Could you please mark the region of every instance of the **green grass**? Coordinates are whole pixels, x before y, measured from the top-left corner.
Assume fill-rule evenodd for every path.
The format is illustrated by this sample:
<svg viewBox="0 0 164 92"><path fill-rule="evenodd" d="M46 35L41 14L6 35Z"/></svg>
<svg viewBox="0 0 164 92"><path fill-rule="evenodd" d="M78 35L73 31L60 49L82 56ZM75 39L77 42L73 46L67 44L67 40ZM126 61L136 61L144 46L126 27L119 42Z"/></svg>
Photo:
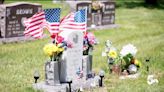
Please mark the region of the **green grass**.
<svg viewBox="0 0 164 92"><path fill-rule="evenodd" d="M95 47L93 59L93 68L96 73L101 69L105 70L106 73L105 78L105 84L109 92L162 92L164 89L164 61L163 63L164 57L164 13L162 9L156 8L148 8L137 6L139 7L130 8L124 7L120 7L116 9L116 24L119 24L120 27L115 29L109 29L103 30L93 31L101 43ZM0 45L0 92L32 92L36 91L32 89L32 83L34 82L33 75L34 70L37 69L40 71L41 77L38 81L44 81L44 63L48 59L44 54L42 50L43 46L47 43L52 41L48 37L47 39L32 41L21 43L13 43ZM140 78L133 80L129 79L125 80L118 80L118 77L114 75L108 73L108 69L106 59L103 57L101 57L101 53L104 48L104 42L108 39L112 41L114 46L120 50L123 45L130 43L136 46L138 50L137 54L137 58L142 62L141 74ZM154 74L159 80L159 84L150 86L146 82L147 75L145 65L145 59L150 57L150 73ZM62 7L64 11L62 15L67 14L69 9L61 4L59 5L55 4L51 4L51 2L40 1L44 8L53 7Z"/></svg>

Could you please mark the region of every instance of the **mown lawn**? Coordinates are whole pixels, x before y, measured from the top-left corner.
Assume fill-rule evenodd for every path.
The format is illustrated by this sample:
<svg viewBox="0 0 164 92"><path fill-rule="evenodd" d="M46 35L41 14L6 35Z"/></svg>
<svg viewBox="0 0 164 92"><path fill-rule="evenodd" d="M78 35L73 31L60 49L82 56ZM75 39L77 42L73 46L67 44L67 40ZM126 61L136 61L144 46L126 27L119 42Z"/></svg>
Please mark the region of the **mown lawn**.
<svg viewBox="0 0 164 92"><path fill-rule="evenodd" d="M164 31L164 10L159 8L150 8L139 6L131 8L123 7L118 7L116 10L116 24L119 24L119 28L113 29L99 30L93 31L100 42L100 44L96 46L93 55L93 70L98 73L101 68L106 72L105 79L105 84L108 91L113 92L162 92L164 89ZM33 74L34 70L37 69L39 70L41 77L38 81L44 81L44 63L48 59L44 54L42 49L45 44L51 42L50 37L45 39L39 40L20 43L16 43L6 44L0 45L0 92L32 92L36 91L32 89L32 83L34 83ZM101 53L104 49L104 44L107 39L112 41L114 46L121 50L122 46L130 43L135 45L138 49L137 58L142 62L141 75L138 79L133 80L129 79L125 80L119 80L117 76L110 74L109 73L107 65L106 58L102 57ZM145 61L146 58L150 58L150 73L155 75L159 81L159 84L149 86L146 81L147 75ZM41 3L44 8L53 7L61 7L65 11L61 14L63 15L67 14L68 10L67 5L57 4L53 4L50 2L40 1L36 1ZM99 90L93 90L98 91ZM9 1L12 2L14 1Z"/></svg>

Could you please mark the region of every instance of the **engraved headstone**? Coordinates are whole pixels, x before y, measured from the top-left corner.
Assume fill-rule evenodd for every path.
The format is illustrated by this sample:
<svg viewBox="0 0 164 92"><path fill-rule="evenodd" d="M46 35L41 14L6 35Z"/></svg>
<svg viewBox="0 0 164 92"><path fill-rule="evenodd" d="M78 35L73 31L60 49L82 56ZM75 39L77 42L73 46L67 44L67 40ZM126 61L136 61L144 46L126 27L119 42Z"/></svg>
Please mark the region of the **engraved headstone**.
<svg viewBox="0 0 164 92"><path fill-rule="evenodd" d="M76 6L76 11L83 9L87 9L87 26L91 26L92 22L92 16L91 12L92 14L91 9L91 3L87 2L80 2L82 3L78 3Z"/></svg>
<svg viewBox="0 0 164 92"><path fill-rule="evenodd" d="M25 28L23 22L25 19L30 17L36 13L42 10L42 6L40 4L36 4L30 3L20 2L22 3L16 3L6 4L0 5L0 19L1 25L0 23L1 36L5 38L15 37L19 37L23 36L23 33Z"/></svg>
<svg viewBox="0 0 164 92"><path fill-rule="evenodd" d="M113 2L103 2L104 4L102 16L102 25L105 25L114 24L115 18L115 3Z"/></svg>
<svg viewBox="0 0 164 92"><path fill-rule="evenodd" d="M98 1L101 7L99 8L101 9L95 10L92 8L92 3L94 3L90 1L86 2L88 1L82 2L78 2L76 5L76 11L80 10L81 9L87 8L88 12L87 13L87 27L91 27L92 25L96 26L107 25L111 25L115 23L115 2L113 1L104 0L102 1Z"/></svg>
<svg viewBox="0 0 164 92"><path fill-rule="evenodd" d="M67 48L67 50L63 52L62 61L60 61L60 81L63 82L67 82L67 78L71 78L73 81L73 83L76 83L79 79L79 78L83 77L81 76L82 66L82 56L83 52L82 54L83 50L83 33L80 31L64 31L59 34L63 37L64 37L64 39L68 41L72 44L72 48Z"/></svg>

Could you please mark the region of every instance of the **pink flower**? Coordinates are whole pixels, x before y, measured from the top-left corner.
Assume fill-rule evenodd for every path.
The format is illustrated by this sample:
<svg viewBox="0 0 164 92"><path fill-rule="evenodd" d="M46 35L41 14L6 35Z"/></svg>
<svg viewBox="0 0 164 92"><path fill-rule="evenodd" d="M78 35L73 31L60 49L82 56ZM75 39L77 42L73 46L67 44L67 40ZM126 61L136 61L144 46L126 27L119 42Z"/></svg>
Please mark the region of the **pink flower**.
<svg viewBox="0 0 164 92"><path fill-rule="evenodd" d="M95 39L96 39L93 33L91 33L91 32L87 34L88 40L91 45L95 44Z"/></svg>
<svg viewBox="0 0 164 92"><path fill-rule="evenodd" d="M62 43L64 40L65 39L61 36L57 36L55 39L57 44Z"/></svg>

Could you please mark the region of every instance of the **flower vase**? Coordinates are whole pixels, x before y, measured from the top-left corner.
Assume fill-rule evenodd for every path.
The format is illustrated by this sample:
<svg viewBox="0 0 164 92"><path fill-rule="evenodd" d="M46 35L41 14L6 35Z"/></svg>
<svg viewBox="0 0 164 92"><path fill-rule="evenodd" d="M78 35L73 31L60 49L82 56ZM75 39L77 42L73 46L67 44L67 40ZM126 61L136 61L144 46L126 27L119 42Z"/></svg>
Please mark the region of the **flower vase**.
<svg viewBox="0 0 164 92"><path fill-rule="evenodd" d="M45 80L47 85L53 85L51 86L55 85L59 85L60 83L59 76L59 72L58 61L49 61L45 63Z"/></svg>
<svg viewBox="0 0 164 92"><path fill-rule="evenodd" d="M112 73L115 74L116 74L120 75L121 71L120 65L113 65L112 68Z"/></svg>
<svg viewBox="0 0 164 92"><path fill-rule="evenodd" d="M84 74L84 76L87 80L89 78L89 74L90 76L92 72L92 55L83 55L82 66L82 67Z"/></svg>

